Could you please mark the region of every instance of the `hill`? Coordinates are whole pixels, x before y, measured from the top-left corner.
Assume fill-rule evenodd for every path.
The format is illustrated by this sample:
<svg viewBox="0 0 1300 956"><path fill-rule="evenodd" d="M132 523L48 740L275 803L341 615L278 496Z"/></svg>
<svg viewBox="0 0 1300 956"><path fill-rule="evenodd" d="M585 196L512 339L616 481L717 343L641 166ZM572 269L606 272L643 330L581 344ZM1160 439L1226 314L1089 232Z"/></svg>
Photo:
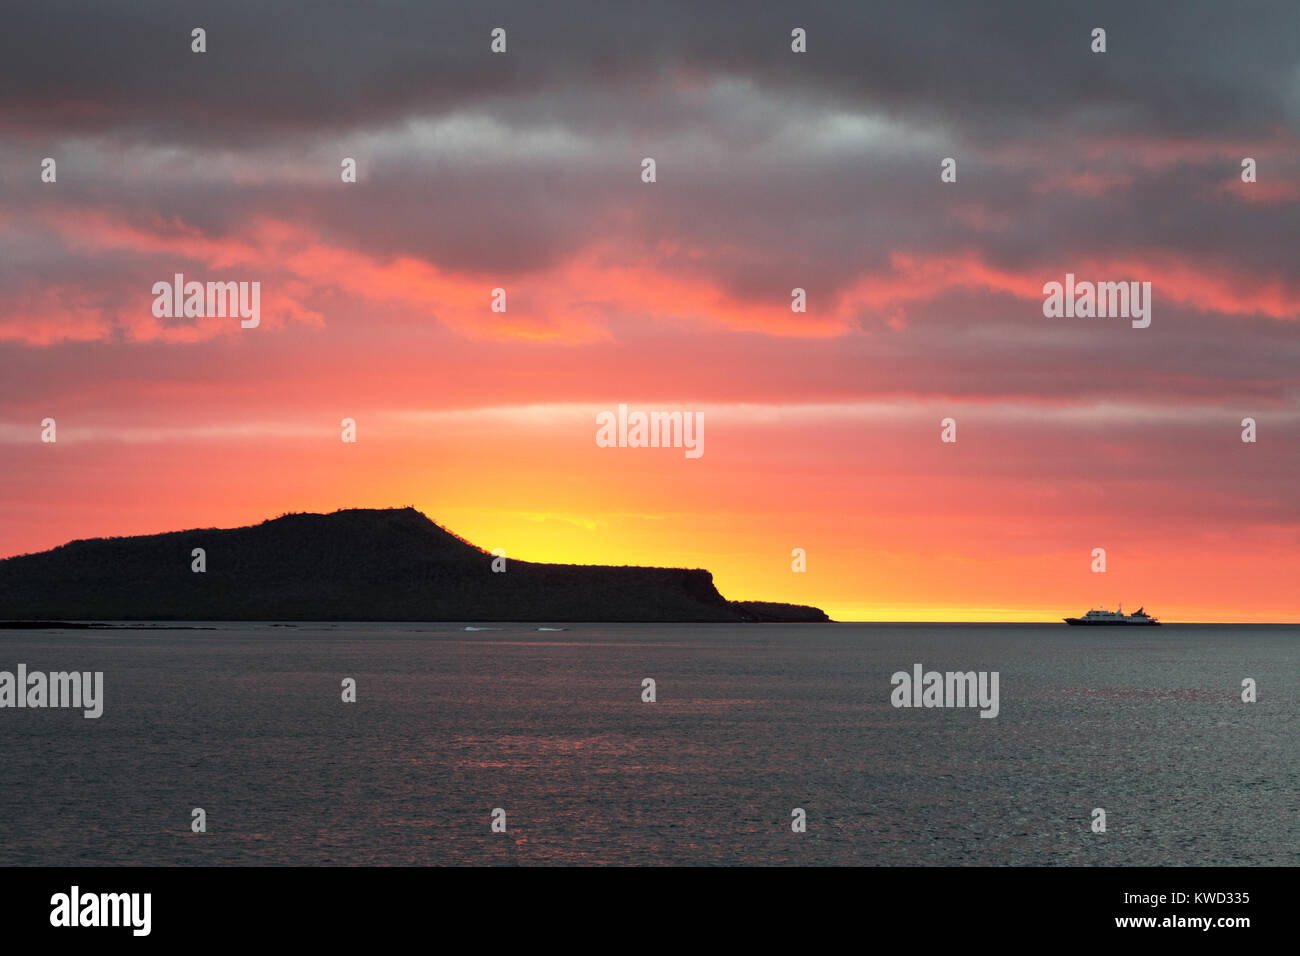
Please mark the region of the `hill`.
<svg viewBox="0 0 1300 956"><path fill-rule="evenodd" d="M708 570L544 564L507 559L505 573L492 572L493 556L442 528L413 508L341 510L332 514L293 514L235 529L199 529L151 535L74 541L49 551L0 560L0 617L15 620L228 620L725 622L732 621L827 621L826 615L817 608L761 602L729 602L718 593ZM190 570L194 548L205 550L206 572Z"/></svg>

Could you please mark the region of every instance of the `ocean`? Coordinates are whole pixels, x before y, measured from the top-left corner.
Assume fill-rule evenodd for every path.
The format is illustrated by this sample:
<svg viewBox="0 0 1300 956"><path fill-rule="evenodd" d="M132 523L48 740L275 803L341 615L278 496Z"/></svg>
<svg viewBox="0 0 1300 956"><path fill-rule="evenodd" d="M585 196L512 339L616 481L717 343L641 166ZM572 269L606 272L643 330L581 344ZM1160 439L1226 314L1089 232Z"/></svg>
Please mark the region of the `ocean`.
<svg viewBox="0 0 1300 956"><path fill-rule="evenodd" d="M1064 625L571 625L561 632L520 625L390 624L215 624L204 629L0 631L0 671L103 671L103 716L87 720L79 709L0 709L0 864L653 865L1300 865L1300 626L1169 625L1159 628L1071 628ZM988 719L973 707L894 707L891 674L924 670L998 673L998 714ZM1257 682L1258 701L1241 701L1245 678ZM344 678L355 679L356 702L342 702ZM195 808L203 809L207 832L192 832ZM806 832L793 832L794 810L804 811ZM643 701L645 678L654 680L655 701ZM1094 832L1097 808L1105 812L1105 832ZM491 826L499 807L505 832Z"/></svg>

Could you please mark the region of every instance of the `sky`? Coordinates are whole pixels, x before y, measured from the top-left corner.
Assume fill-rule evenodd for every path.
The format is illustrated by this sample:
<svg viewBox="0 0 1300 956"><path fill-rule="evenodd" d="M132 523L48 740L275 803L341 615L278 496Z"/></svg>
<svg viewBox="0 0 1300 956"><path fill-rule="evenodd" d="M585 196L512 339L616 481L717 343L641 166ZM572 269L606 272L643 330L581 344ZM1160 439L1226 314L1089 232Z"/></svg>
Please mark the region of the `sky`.
<svg viewBox="0 0 1300 956"><path fill-rule="evenodd" d="M1051 620L1118 603L1182 621L1300 621L1300 293L1300 5L1284 3L473 3L47 2L10 5L0 37L0 557L43 550L73 539L250 524L288 512L411 505L478 546L524 560L708 568L726 598L817 604L838 620ZM237 317L156 317L153 285L179 274L196 281L260 282L260 324L244 329ZM1081 280L1151 282L1151 320L1044 316L1044 283ZM619 407L703 415L704 450L598 446L596 415ZM806 290L807 312L791 310L793 288ZM56 419L56 442L42 441L42 419ZM206 53L192 52L193 28L205 29ZM356 442L341 441L343 418L356 421ZM806 52L791 51L793 29L806 30ZM357 182L343 182L343 159L356 160ZM943 159L956 160L956 181L941 181Z"/></svg>

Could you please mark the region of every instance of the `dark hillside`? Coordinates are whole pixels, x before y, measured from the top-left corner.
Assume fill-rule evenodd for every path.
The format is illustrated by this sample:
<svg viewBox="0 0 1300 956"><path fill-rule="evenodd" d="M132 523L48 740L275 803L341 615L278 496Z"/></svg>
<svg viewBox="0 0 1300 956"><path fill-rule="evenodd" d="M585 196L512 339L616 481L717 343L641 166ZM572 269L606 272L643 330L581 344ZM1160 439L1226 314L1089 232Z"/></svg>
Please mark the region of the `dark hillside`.
<svg viewBox="0 0 1300 956"><path fill-rule="evenodd" d="M15 620L322 620L583 621L712 622L768 620L827 620L818 609L753 602L729 603L716 591L709 571L680 569L557 565L508 560L505 573L492 573L492 555L453 535L412 508L287 515L254 526L231 529L200 529L145 536L75 541L47 552L0 560L0 618ZM206 549L206 573L191 571L193 548Z"/></svg>

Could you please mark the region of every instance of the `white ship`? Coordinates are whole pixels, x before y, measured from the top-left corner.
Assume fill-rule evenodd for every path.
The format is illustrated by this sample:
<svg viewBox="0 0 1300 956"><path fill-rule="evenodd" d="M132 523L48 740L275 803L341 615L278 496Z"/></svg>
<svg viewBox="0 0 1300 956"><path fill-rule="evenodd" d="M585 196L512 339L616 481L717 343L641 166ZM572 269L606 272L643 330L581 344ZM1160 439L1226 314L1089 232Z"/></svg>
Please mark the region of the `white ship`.
<svg viewBox="0 0 1300 956"><path fill-rule="evenodd" d="M1103 609L1091 609L1084 616L1064 619L1068 625L1159 625L1160 621L1156 618L1145 613L1144 608L1140 608L1131 614L1125 616L1121 604L1116 612Z"/></svg>

